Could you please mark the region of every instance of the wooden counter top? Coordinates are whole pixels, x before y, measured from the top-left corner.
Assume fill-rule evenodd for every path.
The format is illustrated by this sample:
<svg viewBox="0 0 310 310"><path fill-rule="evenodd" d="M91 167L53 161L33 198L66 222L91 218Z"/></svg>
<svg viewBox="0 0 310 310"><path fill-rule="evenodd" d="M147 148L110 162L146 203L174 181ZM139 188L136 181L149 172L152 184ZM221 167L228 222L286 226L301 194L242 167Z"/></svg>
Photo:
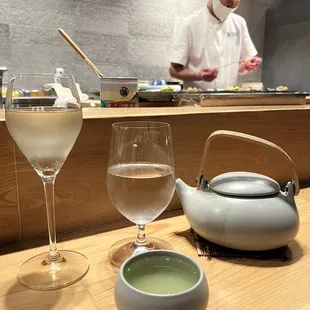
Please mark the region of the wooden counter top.
<svg viewBox="0 0 310 310"><path fill-rule="evenodd" d="M310 298L308 286L310 281L310 189L304 189L297 198L297 203L300 214L301 224L299 233L296 240L290 244L292 258L289 262L271 261L263 261L240 259L229 260L221 259L213 259L209 261L205 258L199 258L195 249L192 245L193 240L189 231L189 225L184 216L178 216L155 222L149 225L147 231L149 235L163 238L172 244L175 250L186 254L193 258L203 267L209 283L210 295L208 310L216 309L243 310L279 309L292 310L310 309ZM13 310L17 309L30 310L48 309L75 310L91 310L95 309L110 310L115 309L114 298L114 284L117 271L110 265L107 255L109 247L115 242L131 234L135 235L136 231L135 227L113 230L117 228L111 224L104 228L110 231L69 241L64 240L59 244L59 248L79 251L86 255L90 261L91 266L89 272L84 279L71 287L62 290L50 292L40 292L30 291L20 286L16 280L16 273L20 264L30 257L47 249L46 246L0 256L1 275L0 280L0 309Z"/></svg>
<svg viewBox="0 0 310 310"><path fill-rule="evenodd" d="M277 105L275 106L247 106L225 107L160 107L126 108L83 108L83 115L84 119L118 118L139 117L166 116L185 115L207 114L234 113L257 112L280 111L293 111L310 110L310 105ZM0 121L4 121L4 110L0 110Z"/></svg>
<svg viewBox="0 0 310 310"><path fill-rule="evenodd" d="M120 109L112 108L108 109L96 108L84 108L83 113L84 119L105 118L113 118L117 117L122 118L134 117L157 116L192 115L203 114L237 113L250 112L279 111L291 111L310 110L310 106L306 105L290 105L286 106L268 106L226 107L170 107L162 108L164 107L152 108L118 108Z"/></svg>

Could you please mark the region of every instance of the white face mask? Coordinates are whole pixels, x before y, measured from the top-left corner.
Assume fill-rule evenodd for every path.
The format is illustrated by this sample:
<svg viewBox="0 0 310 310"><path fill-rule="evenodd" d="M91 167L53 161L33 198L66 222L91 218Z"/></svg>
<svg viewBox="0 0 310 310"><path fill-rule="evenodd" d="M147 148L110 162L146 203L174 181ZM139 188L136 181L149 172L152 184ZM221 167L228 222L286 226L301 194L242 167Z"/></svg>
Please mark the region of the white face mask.
<svg viewBox="0 0 310 310"><path fill-rule="evenodd" d="M212 0L212 4L214 13L219 20L222 21L226 20L229 15L230 14L234 12L238 7L234 8L229 8L223 5L220 1L221 0Z"/></svg>

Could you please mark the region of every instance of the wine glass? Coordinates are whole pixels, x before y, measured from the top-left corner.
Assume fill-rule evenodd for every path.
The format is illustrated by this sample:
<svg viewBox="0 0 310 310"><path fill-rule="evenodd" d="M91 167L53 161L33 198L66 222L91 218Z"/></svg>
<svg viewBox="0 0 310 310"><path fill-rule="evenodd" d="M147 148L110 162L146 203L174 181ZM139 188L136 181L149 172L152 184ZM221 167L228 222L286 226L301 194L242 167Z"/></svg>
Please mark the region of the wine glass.
<svg viewBox="0 0 310 310"><path fill-rule="evenodd" d="M173 196L175 189L175 180L173 152L170 125L166 123L145 121L138 122L126 122L116 123L112 125L112 132L108 167L107 174L107 187L110 198L117 210L129 220L137 225L138 229L138 234L135 240L132 238L127 238L116 243L109 249L109 257L112 264L118 267L128 258L133 255L150 250L161 249L172 249L171 245L165 241L160 239L146 237L145 230L145 226L157 218L168 206Z"/></svg>
<svg viewBox="0 0 310 310"><path fill-rule="evenodd" d="M54 189L55 179L76 141L81 129L83 120L78 91L73 77L69 75L64 75L55 81L55 76L46 74L28 75L20 74L11 77L8 87L5 110L6 125L15 142L42 180L45 194L49 240L49 251L33 257L22 264L18 273L18 279L21 284L31 289L38 290L51 290L66 287L78 281L85 276L89 268L89 263L85 255L72 251L58 251L56 243L56 235Z"/></svg>

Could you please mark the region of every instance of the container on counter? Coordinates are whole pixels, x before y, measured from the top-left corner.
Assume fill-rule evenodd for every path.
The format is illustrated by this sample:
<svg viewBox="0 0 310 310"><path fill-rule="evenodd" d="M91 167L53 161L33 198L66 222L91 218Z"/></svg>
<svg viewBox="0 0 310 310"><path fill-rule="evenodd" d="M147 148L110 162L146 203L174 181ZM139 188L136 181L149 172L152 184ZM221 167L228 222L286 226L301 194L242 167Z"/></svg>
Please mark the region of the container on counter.
<svg viewBox="0 0 310 310"><path fill-rule="evenodd" d="M40 90L31 90L30 93L30 97L44 97L45 94L44 91Z"/></svg>
<svg viewBox="0 0 310 310"><path fill-rule="evenodd" d="M164 80L153 80L151 84L153 86L161 86L166 85L166 81Z"/></svg>
<svg viewBox="0 0 310 310"><path fill-rule="evenodd" d="M133 107L138 107L139 105L137 96L138 88L138 78L133 78L113 77L111 78L100 78L100 91L101 107L106 108L112 108Z"/></svg>
<svg viewBox="0 0 310 310"><path fill-rule="evenodd" d="M261 82L249 82L247 83L243 83L241 87L242 90L259 91L263 91L264 87L263 83Z"/></svg>

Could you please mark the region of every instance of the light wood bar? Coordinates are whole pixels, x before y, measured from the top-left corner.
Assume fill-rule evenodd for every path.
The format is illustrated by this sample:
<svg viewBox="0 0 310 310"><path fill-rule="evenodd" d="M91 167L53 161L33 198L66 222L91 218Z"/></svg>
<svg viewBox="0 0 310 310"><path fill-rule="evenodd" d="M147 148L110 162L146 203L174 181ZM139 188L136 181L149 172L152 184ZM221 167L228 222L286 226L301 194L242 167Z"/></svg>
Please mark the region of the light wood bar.
<svg viewBox="0 0 310 310"><path fill-rule="evenodd" d="M172 130L176 170L176 175L193 186L197 177L205 141L212 132L219 129L233 130L252 134L272 141L287 151L296 165L302 184L310 181L310 105L297 106L217 107L207 108L140 108L118 109L100 109L94 108L84 109L84 121L82 130L77 142L57 178L56 185L56 206L57 228L59 233L83 230L122 220L122 216L116 210L111 203L106 190L106 174L112 123L125 120L149 120L170 122ZM23 239L31 239L47 235L45 204L41 180L14 143L6 129L2 110L0 116L0 221L0 242L13 242ZM271 176L283 184L289 181L290 171L280 157L269 150L239 141L220 138L212 144L206 172L208 179L226 171L239 170L255 171ZM175 197L167 210L180 209L179 200Z"/></svg>
<svg viewBox="0 0 310 310"><path fill-rule="evenodd" d="M210 295L208 310L218 309L225 310L257 310L266 309L305 310L310 309L309 283L310 279L310 189L304 189L296 199L301 221L300 230L296 240L289 245L291 253L291 258L288 262L276 261L263 261L243 259L213 259L209 262L207 258L197 256L197 252L193 245L193 239L189 230L189 224L184 216L177 216L152 223L147 229L148 234L156 237L163 238L172 244L175 250L188 255L197 261L205 271L209 283ZM134 236L137 228L133 227L120 229L114 224L107 224L105 228L108 232L102 233L98 228L84 233L89 236L77 235L62 237L58 247L64 249L80 251L88 257L91 266L89 272L84 279L73 286L62 290L49 292L41 292L29 291L18 284L16 280L16 273L20 264L32 256L46 250L48 246L13 253L0 256L1 275L0 280L0 309L13 310L17 309L30 310L52 309L71 310L92 310L96 309L109 310L116 309L114 301L114 287L117 271L110 264L107 256L109 247L115 242L130 235ZM68 237L76 240L66 241ZM11 245L7 245L6 247L18 247Z"/></svg>

